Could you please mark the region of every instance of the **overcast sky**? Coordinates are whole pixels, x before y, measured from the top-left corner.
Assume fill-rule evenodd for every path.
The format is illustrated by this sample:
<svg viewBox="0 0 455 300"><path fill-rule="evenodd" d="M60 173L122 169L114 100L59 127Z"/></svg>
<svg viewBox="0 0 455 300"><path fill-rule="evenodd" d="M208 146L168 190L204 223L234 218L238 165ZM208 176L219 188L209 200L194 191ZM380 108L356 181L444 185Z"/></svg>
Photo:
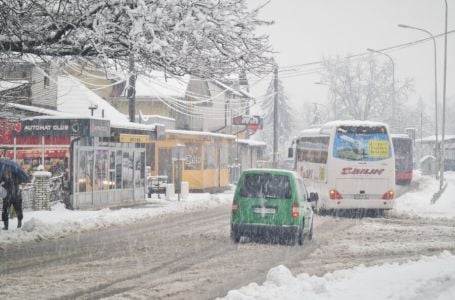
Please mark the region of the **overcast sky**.
<svg viewBox="0 0 455 300"><path fill-rule="evenodd" d="M380 49L429 37L425 33L414 30L400 28L396 25L400 23L426 29L435 35L444 32L445 8L444 0L273 0L261 11L260 18L268 20L274 20L275 24L262 30L269 33L274 49L279 52L276 56L280 67L318 61L325 57L342 56L366 52L366 48ZM434 100L434 60L433 43L430 41L419 45L389 52L395 63L395 76L398 81L408 78L414 79L415 91L411 97L414 103L420 96L431 108ZM288 77L283 73L281 76L288 94L294 103L309 102L326 102L327 94L327 87L313 84L320 79L318 75L299 75L293 74ZM455 33L448 35L448 56L447 97L455 97ZM438 56L438 88L440 100L442 98L444 38L437 38ZM448 31L455 29L455 0L448 0L449 10ZM261 0L247 0L252 9L267 1ZM261 84L252 89L256 94L260 94ZM387 57L381 57L387 61Z"/></svg>

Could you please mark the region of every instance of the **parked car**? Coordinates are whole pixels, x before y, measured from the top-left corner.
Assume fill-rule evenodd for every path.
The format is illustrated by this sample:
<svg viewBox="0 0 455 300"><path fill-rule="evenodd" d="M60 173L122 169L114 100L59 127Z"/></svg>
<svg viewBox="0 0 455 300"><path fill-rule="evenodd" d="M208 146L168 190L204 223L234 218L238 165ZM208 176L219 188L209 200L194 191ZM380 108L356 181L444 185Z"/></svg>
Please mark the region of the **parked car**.
<svg viewBox="0 0 455 300"><path fill-rule="evenodd" d="M281 169L252 169L242 172L234 195L231 218L231 238L235 243L239 242L243 235L253 240L268 240L272 243L276 242L294 245L296 242L302 246L304 239L312 239L313 233L313 210L311 204L319 199L317 193L308 194L301 178L298 174L292 171Z"/></svg>

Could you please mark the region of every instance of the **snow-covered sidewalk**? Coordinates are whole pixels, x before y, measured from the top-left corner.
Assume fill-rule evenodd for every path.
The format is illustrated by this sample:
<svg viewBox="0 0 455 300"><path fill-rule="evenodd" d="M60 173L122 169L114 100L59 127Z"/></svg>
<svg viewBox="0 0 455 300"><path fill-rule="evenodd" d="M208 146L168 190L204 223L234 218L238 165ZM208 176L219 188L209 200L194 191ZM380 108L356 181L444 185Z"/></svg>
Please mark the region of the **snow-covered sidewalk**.
<svg viewBox="0 0 455 300"><path fill-rule="evenodd" d="M294 276L287 268L282 265L269 270L266 280L262 285L252 283L238 290L231 290L223 300L251 300L256 299L271 300L280 299L284 300L299 299L321 299L354 300L367 299L371 300L380 299L400 300L413 299L429 299L450 300L455 299L455 255L445 252L437 256L429 257L423 257L418 261L412 261L402 264L386 264L379 266L366 267L362 265L351 269L339 270L321 277L308 275L304 273Z"/></svg>
<svg viewBox="0 0 455 300"><path fill-rule="evenodd" d="M105 209L93 211L67 210L62 203L55 206L49 211L24 211L24 217L22 229L16 229L17 219L10 219L10 230L6 231L0 229L0 244L7 243L56 238L63 237L72 233L94 230L114 225L119 225L128 224L166 214L198 210L220 205L224 203L231 203L233 195L231 190L230 192L215 194L191 194L185 199L168 201L152 198L148 204L138 207L115 209Z"/></svg>
<svg viewBox="0 0 455 300"><path fill-rule="evenodd" d="M431 200L433 196L439 189L439 180L437 180L432 176L423 176L418 172L414 172L414 179L419 185L418 189L413 191L409 191L397 199L395 206L392 212L393 215L398 216L402 215L433 218L455 218L455 172L446 172L444 177L447 182L447 186L444 192L436 203L431 204Z"/></svg>

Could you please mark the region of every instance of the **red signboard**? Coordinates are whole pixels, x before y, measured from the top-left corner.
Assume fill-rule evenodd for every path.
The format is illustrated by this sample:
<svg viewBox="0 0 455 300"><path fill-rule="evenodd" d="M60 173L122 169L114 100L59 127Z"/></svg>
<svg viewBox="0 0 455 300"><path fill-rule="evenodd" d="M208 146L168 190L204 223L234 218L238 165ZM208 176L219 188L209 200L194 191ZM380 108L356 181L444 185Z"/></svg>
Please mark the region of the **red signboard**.
<svg viewBox="0 0 455 300"><path fill-rule="evenodd" d="M232 119L232 124L235 125L247 125L249 129L262 129L262 119L261 117L256 115L251 115L253 116L237 116Z"/></svg>

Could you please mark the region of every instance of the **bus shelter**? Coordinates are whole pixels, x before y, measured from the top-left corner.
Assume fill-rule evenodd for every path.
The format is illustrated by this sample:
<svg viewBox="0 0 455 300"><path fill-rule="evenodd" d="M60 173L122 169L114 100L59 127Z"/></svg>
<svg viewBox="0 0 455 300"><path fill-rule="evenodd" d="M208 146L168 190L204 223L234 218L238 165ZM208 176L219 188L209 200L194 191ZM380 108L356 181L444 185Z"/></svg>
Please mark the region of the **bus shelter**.
<svg viewBox="0 0 455 300"><path fill-rule="evenodd" d="M72 207L80 209L94 207L109 207L117 205L125 205L145 201L145 177L145 159L146 151L145 146L138 143L130 143L112 142L97 138L82 138L75 142L71 152L73 156L72 201Z"/></svg>
<svg viewBox="0 0 455 300"><path fill-rule="evenodd" d="M73 207L78 208L92 207L123 206L145 202L147 183L146 164L147 146L154 141L164 138L164 127L157 125L143 125L130 123L128 124L111 124L109 137L93 138L82 138L76 141L72 147L74 176L73 181Z"/></svg>

